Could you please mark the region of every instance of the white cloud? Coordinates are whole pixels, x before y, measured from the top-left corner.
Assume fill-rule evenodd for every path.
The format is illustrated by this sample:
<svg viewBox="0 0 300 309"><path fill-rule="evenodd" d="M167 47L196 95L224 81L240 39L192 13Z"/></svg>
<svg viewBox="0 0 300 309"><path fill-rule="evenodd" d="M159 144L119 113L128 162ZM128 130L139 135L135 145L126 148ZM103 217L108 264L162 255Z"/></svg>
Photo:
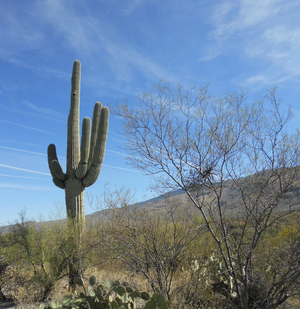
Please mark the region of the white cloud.
<svg viewBox="0 0 300 309"><path fill-rule="evenodd" d="M0 146L0 148L10 150L21 152L33 154L37 155L46 156L46 154L40 153L29 151L19 149L13 148L2 146Z"/></svg>
<svg viewBox="0 0 300 309"><path fill-rule="evenodd" d="M131 14L134 10L138 8L144 1L142 0L131 0L127 1L123 1L125 2L125 9L124 7L123 12L127 15Z"/></svg>
<svg viewBox="0 0 300 309"><path fill-rule="evenodd" d="M72 0L46 0L44 1L36 1L27 7L26 13L22 7L4 5L0 6L0 17L4 18L0 22L0 41L5 43L0 45L0 59L20 67L25 68L44 78L53 77L69 81L70 74L55 68L33 62L27 57L22 57L22 52L27 51L40 57L53 56L57 45L62 45L64 56L66 52L73 53L80 59L86 59L85 67L92 66L92 61L97 63L97 59L102 58L100 62L109 67L110 79L114 79L114 83L103 81L100 75L91 76L88 82L83 82L98 89L100 84L102 89L113 89L119 92L132 92L132 83L136 80L137 71L142 75L155 82L163 77L171 81L179 81L178 77L174 76L162 65L147 54L142 52L119 33L117 17L121 14L130 14L141 6L147 0L128 0L121 4L116 0L115 9L120 11L111 18L100 10L96 15L87 2Z"/></svg>
<svg viewBox="0 0 300 309"><path fill-rule="evenodd" d="M117 35L114 24L100 14L96 19L93 14L85 12L82 2L84 14L79 10L75 10L69 1L47 0L38 9L45 11L44 22L50 23L56 31L68 44L78 54L84 54L85 57L94 56L99 57L99 53L102 53L102 57L106 59L115 75L120 81L128 83L133 79L135 69L138 68L138 70L148 77L157 79L163 77L169 80L173 80L174 76L150 58L134 49L124 38ZM129 7L134 8L140 5L141 1L129 1Z"/></svg>
<svg viewBox="0 0 300 309"><path fill-rule="evenodd" d="M279 82L294 78L300 75L300 56L299 52L300 46L300 23L299 16L296 12L300 11L300 5L299 1L291 0L287 1L279 0L266 0L262 1L242 0L230 0L216 5L211 16L212 25L214 29L211 33L215 47L221 54L230 50L235 51L242 51L244 56L259 61L262 65L260 75L253 76L248 78L247 82L260 82L263 80L276 80Z"/></svg>
<svg viewBox="0 0 300 309"><path fill-rule="evenodd" d="M52 191L54 190L50 187L42 186L31 186L17 185L4 183L0 183L0 188L13 189L18 189L32 191Z"/></svg>
<svg viewBox="0 0 300 309"><path fill-rule="evenodd" d="M239 16L240 20L239 24L243 23L244 27L250 27L259 23L267 20L271 18L281 11L280 5L284 3L279 0L268 0L258 1L246 0L242 0L240 3L240 7Z"/></svg>
<svg viewBox="0 0 300 309"><path fill-rule="evenodd" d="M27 179L31 179L44 180L49 181L49 179L34 177L18 176L14 175L0 174L1 177L5 177L16 178Z"/></svg>
<svg viewBox="0 0 300 309"><path fill-rule="evenodd" d="M39 172L25 169L17 167L10 166L8 165L0 164L0 167L22 171L33 173L42 174L44 175L51 176L50 174L46 173ZM46 154L28 151L19 149L1 146L0 147L0 148L10 150L27 153L37 155L46 156ZM105 167L122 170L133 172L140 173L140 171L130 169L114 166L107 165L103 164L104 168ZM114 153L121 156L127 156L126 154L119 152L106 149L107 153L108 152ZM14 176L9 176L11 177L30 178L32 177ZM61 157L57 157L59 158L64 159L66 158ZM1 177L1 173L0 175Z"/></svg>
<svg viewBox="0 0 300 309"><path fill-rule="evenodd" d="M204 56L200 57L201 58L197 61L202 62L207 62L211 60L216 58L216 57L220 55L220 51L216 48L216 50L213 50L209 52Z"/></svg>
<svg viewBox="0 0 300 309"><path fill-rule="evenodd" d="M120 167L107 165L103 164L104 167L106 167L115 169L128 171L130 172L141 173L140 171L129 169Z"/></svg>
<svg viewBox="0 0 300 309"><path fill-rule="evenodd" d="M49 116L56 117L64 119L67 118L63 114L50 108L43 108L35 105L35 104L28 102L24 101L23 104L24 105L30 109L37 112L48 115Z"/></svg>
<svg viewBox="0 0 300 309"><path fill-rule="evenodd" d="M18 13L18 7L8 1L5 1L0 3L0 39L1 43L0 48L0 58L8 61L13 58L20 53L27 50L32 50L39 47L43 44L44 40L44 35L40 29L36 25L35 20L31 19L29 22L25 17L26 13L23 18L19 18Z"/></svg>
<svg viewBox="0 0 300 309"><path fill-rule="evenodd" d="M277 85L288 80L290 78L286 77L280 78L273 77L270 75L260 74L256 74L258 75L249 76L251 77L246 78L244 83L248 86L258 85L263 86L271 86Z"/></svg>
<svg viewBox="0 0 300 309"><path fill-rule="evenodd" d="M134 158L140 160L141 160L141 158L136 156L130 155L123 153L115 151L114 151L107 149L105 150L108 152L110 152L115 154L119 156L122 156L128 158ZM132 169L131 171L133 171Z"/></svg>
<svg viewBox="0 0 300 309"><path fill-rule="evenodd" d="M32 143L24 143L17 141L15 141L7 139L0 139L0 143L1 142L9 144L15 144L24 146L28 146L32 147L32 146L36 147L41 145L38 144Z"/></svg>
<svg viewBox="0 0 300 309"><path fill-rule="evenodd" d="M18 167L11 166L3 164L0 164L0 167L16 170L21 171L27 172L31 173L44 175L51 176L51 174L42 172L36 171L25 169Z"/></svg>
<svg viewBox="0 0 300 309"><path fill-rule="evenodd" d="M37 3L35 14L37 17L42 11L43 22L51 24L58 34L62 36L64 40L67 40L70 46L81 52L89 53L95 46L95 41L90 40L91 34L95 32L96 30L101 31L101 29L91 29L91 23L94 23L93 19L85 18L83 12L83 4L76 1L47 0L42 2ZM77 6L80 12L77 14L75 10Z"/></svg>
<svg viewBox="0 0 300 309"><path fill-rule="evenodd" d="M127 154L115 151L106 149L107 152L110 152L116 154L120 156L125 156L126 158Z"/></svg>
<svg viewBox="0 0 300 309"><path fill-rule="evenodd" d="M223 40L238 32L243 32L248 31L253 32L262 32L260 27L262 24L266 26L274 21L277 13L282 12L283 1L271 0L258 1L246 0L232 0L228 1L222 2L220 4L215 6L212 16L212 20L214 24L215 29L212 34L218 39ZM255 28L259 26L259 29Z"/></svg>
<svg viewBox="0 0 300 309"><path fill-rule="evenodd" d="M47 114L41 115L40 113L32 112L32 109L28 111L21 110L19 106L18 108L11 106L6 105L8 104L1 104L0 102L0 108L7 111L20 114L25 115L30 117L41 118L56 122L65 124L68 122L63 120L49 116L45 115ZM4 122L1 120L0 120L0 121ZM10 123L13 124L15 123ZM54 135L53 133L52 135Z"/></svg>
<svg viewBox="0 0 300 309"><path fill-rule="evenodd" d="M47 154L45 153L39 153L25 150L13 148L10 147L0 146L0 148L9 150L13 150L14 151L27 153L37 155L43 156L47 156ZM65 160L65 157L59 156L57 157L60 159Z"/></svg>
<svg viewBox="0 0 300 309"><path fill-rule="evenodd" d="M42 133L53 135L57 136L55 135L57 134L53 134L52 132L47 131L32 127L24 125L23 125L9 121L5 120L0 120L1 122L16 126L17 126L31 130L36 131Z"/></svg>

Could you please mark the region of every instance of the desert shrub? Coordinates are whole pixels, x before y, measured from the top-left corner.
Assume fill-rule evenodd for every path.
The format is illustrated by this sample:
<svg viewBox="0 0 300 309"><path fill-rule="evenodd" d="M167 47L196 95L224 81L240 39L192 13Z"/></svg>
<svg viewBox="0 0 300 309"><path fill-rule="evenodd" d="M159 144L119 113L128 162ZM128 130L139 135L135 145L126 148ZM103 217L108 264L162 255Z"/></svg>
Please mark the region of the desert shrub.
<svg viewBox="0 0 300 309"><path fill-rule="evenodd" d="M27 302L34 302L43 300L48 296L55 283L62 278L68 275L70 266L74 260L73 258L74 252L78 247L76 241L73 236L73 230L65 222L53 222L37 225L31 222L25 222L25 217L23 213L20 221L10 226L9 232L1 236L2 251L6 253L9 265L13 265L14 272L27 279L22 282L22 287L17 289L12 295L15 300L21 302L29 301Z"/></svg>
<svg viewBox="0 0 300 309"><path fill-rule="evenodd" d="M158 294L163 294L174 308L209 308L236 307L235 300L236 289L215 243L203 224L203 220L193 213L185 212L182 206L169 205L170 209L162 209L158 212L154 213L125 206L110 210L110 219L104 224L95 220L87 225L86 231L81 237L81 242L78 248L72 234L72 229L63 222L55 222L44 224L37 228L31 223L22 222L13 226L10 233L0 236L1 244L0 248L3 267L7 272L0 282L5 291L11 291L7 296L21 303L42 301L46 299L56 283L68 275L70 263L73 263L73 252L79 248L79 256L85 273L92 272L97 269L105 271L115 281L121 273L129 271L134 275L128 278L129 285L135 288L135 282L144 282L144 286L139 288ZM252 276L247 289L250 307L261 306L272 308L273 303L267 304L268 299L276 299L278 293L284 293L283 283L288 282L291 301L296 303L299 292L299 259L300 253L299 230L299 217L295 214L273 225L263 237L260 243L253 252ZM239 230L243 224L243 219L226 218L226 225L230 228L229 233L234 240L239 236ZM244 236L243 253L247 255L247 244L255 231L249 228L249 235ZM244 264L240 263L239 259L235 259L232 264L238 272L243 273ZM238 284L242 282L242 276L237 276ZM244 294L244 289L240 286L240 291ZM80 291L77 284L75 290ZM280 294L277 299L283 299ZM145 284L146 279L149 285Z"/></svg>
<svg viewBox="0 0 300 309"><path fill-rule="evenodd" d="M189 212L185 212L181 209L180 204L173 201L162 201L165 205L164 209L156 213L150 208L148 209L144 207L140 209L137 207L127 205L112 208L112 224L110 232L113 239L113 243L112 250L115 257L123 262L125 267L130 270L146 279L151 287L154 293L162 293L170 300L176 276L180 271L186 260L191 254L190 250L194 245L202 230L198 223L191 220L192 216Z"/></svg>

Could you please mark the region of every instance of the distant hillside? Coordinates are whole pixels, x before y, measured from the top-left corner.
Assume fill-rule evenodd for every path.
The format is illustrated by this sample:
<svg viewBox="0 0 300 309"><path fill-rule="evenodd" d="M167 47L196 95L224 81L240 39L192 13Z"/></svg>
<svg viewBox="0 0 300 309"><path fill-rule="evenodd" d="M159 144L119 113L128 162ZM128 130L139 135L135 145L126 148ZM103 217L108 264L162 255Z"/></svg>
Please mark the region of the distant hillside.
<svg viewBox="0 0 300 309"><path fill-rule="evenodd" d="M166 208L168 203L179 203L179 205L186 207L192 207L195 211L199 211L192 205L185 191L181 189L179 189L157 197L131 205L135 207L146 208L154 213L156 213ZM226 215L230 216L234 215L241 210L241 194L239 189L234 184L232 180L224 181L222 196L222 206L226 208ZM287 209L287 203L291 201L291 197L294 204L294 208L300 208L300 179L298 179L290 191L286 193L285 197L281 199L277 208L277 211L281 211ZM86 216L87 222L94 222L98 220L108 220L109 212L108 210L101 210ZM213 205L213 197L214 197L209 189L198 186L194 191L201 192L200 196L204 201ZM257 175L252 175L247 177L240 179L240 183L251 183L251 190L255 191ZM0 233L5 233L9 231L10 225L0 227ZM37 228L41 228L40 223L34 222Z"/></svg>

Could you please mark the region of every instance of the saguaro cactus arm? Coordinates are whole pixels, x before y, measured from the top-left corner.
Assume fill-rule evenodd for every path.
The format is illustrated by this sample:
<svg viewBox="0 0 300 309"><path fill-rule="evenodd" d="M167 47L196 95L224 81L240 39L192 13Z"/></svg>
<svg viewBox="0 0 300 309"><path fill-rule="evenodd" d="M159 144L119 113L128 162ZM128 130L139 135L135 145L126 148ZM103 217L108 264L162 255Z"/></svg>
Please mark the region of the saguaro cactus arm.
<svg viewBox="0 0 300 309"><path fill-rule="evenodd" d="M48 161L49 169L53 178L53 180L54 184L60 188L64 189L65 188L65 184L64 182L66 178L66 176L63 172L58 160L56 152L56 148L54 144L50 144L48 147Z"/></svg>
<svg viewBox="0 0 300 309"><path fill-rule="evenodd" d="M100 122L98 128L97 139L95 148L94 148L92 161L88 171L86 175L83 179L83 183L84 187L87 187L92 185L97 179L100 173L102 165L104 159L106 143L108 130L109 118L109 110L107 107L103 107L101 110Z"/></svg>
<svg viewBox="0 0 300 309"><path fill-rule="evenodd" d="M81 179L86 175L88 168L88 161L90 149L90 132L91 122L89 118L85 117L83 121L82 129L81 150L81 154L80 161L78 167L76 171L76 175L77 179Z"/></svg>
<svg viewBox="0 0 300 309"><path fill-rule="evenodd" d="M89 168L92 162L94 154L94 150L96 145L98 133L98 131L100 120L102 105L100 102L96 102L94 109L93 115L92 130L91 136L90 149L89 155L88 168Z"/></svg>

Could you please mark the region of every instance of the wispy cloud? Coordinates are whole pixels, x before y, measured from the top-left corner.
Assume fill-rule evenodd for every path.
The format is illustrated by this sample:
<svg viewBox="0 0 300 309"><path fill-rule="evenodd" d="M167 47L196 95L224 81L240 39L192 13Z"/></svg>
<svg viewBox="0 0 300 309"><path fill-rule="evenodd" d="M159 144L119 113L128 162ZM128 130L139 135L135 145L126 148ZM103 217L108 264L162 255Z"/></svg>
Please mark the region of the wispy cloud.
<svg viewBox="0 0 300 309"><path fill-rule="evenodd" d="M131 14L132 12L144 2L146 1L143 0L131 0L127 1L123 1L125 2L125 9L124 7L123 12L127 15Z"/></svg>
<svg viewBox="0 0 300 309"><path fill-rule="evenodd" d="M52 191L54 190L50 187L44 186L31 186L17 185L4 183L0 183L0 188L13 189L18 189L32 191Z"/></svg>
<svg viewBox="0 0 300 309"><path fill-rule="evenodd" d="M18 141L14 141L6 139L0 139L0 142L11 144L15 144L24 146L28 146L33 147L31 146L37 147L35 146L40 146L39 144L27 143L21 143Z"/></svg>
<svg viewBox="0 0 300 309"><path fill-rule="evenodd" d="M17 126L31 130L36 131L38 132L52 135L57 136L57 135L52 133L52 132L47 131L32 127L24 125L23 125L9 121L5 120L0 120L1 122L16 126Z"/></svg>
<svg viewBox="0 0 300 309"><path fill-rule="evenodd" d="M129 169L120 167L107 165L103 164L104 167L106 167L115 169L128 171L130 172L141 173L140 171Z"/></svg>
<svg viewBox="0 0 300 309"><path fill-rule="evenodd" d="M37 155L43 156L47 156L47 154L43 153L34 152L20 149L8 147L2 146L0 146L0 148L10 150L21 152ZM127 157L128 156L127 154L116 151L111 150L107 149L105 150L108 152L114 153L118 155ZM65 158L60 156L60 157L57 158L65 159Z"/></svg>
<svg viewBox="0 0 300 309"><path fill-rule="evenodd" d="M51 174L47 173L41 172L25 169L18 167L11 166L2 164L0 164L0 167L16 170L21 171L32 173L44 175L51 176ZM138 173L140 173L140 171L124 168L115 166L107 165L103 164L104 167L106 167L114 169L123 170ZM22 178L24 177L19 176L15 176L18 177ZM10 176L13 177L15 177L14 176Z"/></svg>
<svg viewBox="0 0 300 309"><path fill-rule="evenodd" d="M47 156L47 154L45 153L39 153L25 150L13 148L10 147L0 146L0 148L9 150L13 150L14 151L27 153L37 155L43 156ZM65 160L65 157L59 156L57 157L64 160Z"/></svg>
<svg viewBox="0 0 300 309"><path fill-rule="evenodd" d="M13 83L9 82L6 81L2 79L1 82L1 86L0 95L2 95L8 97L11 95L10 93L20 89L22 87L19 85L17 85Z"/></svg>
<svg viewBox="0 0 300 309"><path fill-rule="evenodd" d="M242 51L244 56L249 59L256 59L262 63L260 76L249 77L246 83L257 81L257 83L266 84L272 83L274 80L279 83L300 75L300 56L299 52L300 46L300 22L298 14L300 7L299 1L293 0L288 1L278 0L252 1L253 0L232 0L228 1L223 1L215 5L211 15L209 21L213 27L211 34L213 41L210 53L202 58L203 61L211 59L221 53L227 53L229 49Z"/></svg>
<svg viewBox="0 0 300 309"><path fill-rule="evenodd" d="M108 152L110 152L115 154L119 156L135 158L139 160L141 160L141 158L136 156L131 155L119 152L107 149L105 150Z"/></svg>
<svg viewBox="0 0 300 309"><path fill-rule="evenodd" d="M0 167L8 168L16 170L28 172L33 173L41 174L49 176L51 176L50 174L46 173L39 172L25 169L17 167L10 166L8 165L0 164ZM0 148L10 150L27 153L37 155L46 156L46 154L40 153L24 150L9 147L1 146L0 147ZM107 165L103 164L103 166L110 168L122 170L126 170L127 171L141 173L138 171L134 170L120 167ZM108 152L114 153L121 156L126 156L127 158L127 155L123 153L111 150L106 149L107 153ZM13 177L19 177L23 178L23 176L10 176ZM58 158L65 159L64 157L60 157Z"/></svg>
<svg viewBox="0 0 300 309"><path fill-rule="evenodd" d="M122 144L126 143L126 139L124 134L121 134L113 132L109 132L109 139ZM117 136L119 138L112 137L111 135Z"/></svg>
<svg viewBox="0 0 300 309"><path fill-rule="evenodd" d="M27 172L31 173L44 175L51 176L51 174L37 171L30 170L18 167L10 166L11 165L0 164L0 167L16 170L21 171Z"/></svg>
<svg viewBox="0 0 300 309"><path fill-rule="evenodd" d="M69 46L79 54L84 54L86 57L95 56L95 52L99 55L99 51L104 51L103 56L109 64L118 80L127 83L133 80L136 69L149 78L165 78L171 80L176 78L162 66L157 63L145 54L138 51L123 38L118 36L113 24L108 21L105 15L95 18L93 14L88 13L84 5L82 4L82 11L76 11L73 7L69 5L69 1L48 0L39 6L39 10L44 12L44 22L51 24L57 33L62 36ZM130 1L127 8L131 8L127 11L130 12L139 5L142 1L139 0L135 1ZM84 11L84 14L78 15Z"/></svg>
<svg viewBox="0 0 300 309"><path fill-rule="evenodd" d="M121 140L113 137L109 137L111 138L109 139L119 143L123 144L127 141L124 140Z"/></svg>
<svg viewBox="0 0 300 309"><path fill-rule="evenodd" d="M39 113L54 117L65 119L67 117L61 113L50 108L43 108L36 105L32 103L24 101L23 104L24 105L30 109Z"/></svg>
<svg viewBox="0 0 300 309"><path fill-rule="evenodd" d="M69 81L70 76L69 73L56 68L49 67L47 66L29 62L18 58L19 56L17 52L17 55L4 58L3 60L12 64L16 66L24 68L29 70L35 73L36 75L41 76L46 79L56 78L57 79L64 81ZM1 58L1 49L0 51L0 60ZM21 51L18 52L21 53Z"/></svg>
<svg viewBox="0 0 300 309"><path fill-rule="evenodd" d="M31 4L20 3L16 6L14 2L6 1L0 3L0 39L1 43L0 48L0 59L13 65L27 69L45 77L54 77L63 80L69 80L69 74L59 69L44 65L35 61L31 62L25 57L22 54L27 51L33 53L36 51L42 51L44 57L47 56L53 52L53 46L49 40L49 35L44 30L42 26L45 12L40 11L36 16L34 15L35 1Z"/></svg>
<svg viewBox="0 0 300 309"><path fill-rule="evenodd" d="M257 85L269 85L273 86L286 81L289 79L286 75L286 77L276 77L264 74L256 74L245 79L245 84L250 86Z"/></svg>
<svg viewBox="0 0 300 309"><path fill-rule="evenodd" d="M201 56L199 60L197 61L202 62L207 62L215 58L220 55L221 52L220 51L217 47L215 50L211 49L205 56Z"/></svg>
<svg viewBox="0 0 300 309"><path fill-rule="evenodd" d="M21 152L33 154L37 155L46 156L46 154L40 153L29 151L19 149L13 148L2 146L0 146L0 148L10 150Z"/></svg>
<svg viewBox="0 0 300 309"><path fill-rule="evenodd" d="M126 158L127 154L115 151L107 149L105 150L108 152L110 152L116 154L120 156L125 156Z"/></svg>
<svg viewBox="0 0 300 309"><path fill-rule="evenodd" d="M252 34L248 32L256 33L259 29L262 34L261 28L262 24L266 26L272 24L280 11L281 15L284 11L283 9L286 2L279 0L252 1L250 0L233 0L228 1L224 1L219 4L215 5L212 15L212 19L215 29L212 34L219 40L226 40L234 34L242 32L248 36Z"/></svg>
<svg viewBox="0 0 300 309"><path fill-rule="evenodd" d="M128 44L124 42L120 43L118 40L114 40L108 37L102 36L101 40L106 49L109 54L111 59L110 64L114 71L118 72L118 78L123 81L132 81L133 79L134 69L138 69L145 76L150 79L158 80L164 78L170 81L178 81L178 77L171 73L166 69L146 56L137 51Z"/></svg>
<svg viewBox="0 0 300 309"><path fill-rule="evenodd" d="M45 37L42 32L33 20L29 20L25 17L26 15L22 19L18 18L18 11L19 7L14 6L14 4L9 2L0 2L0 39L1 43L0 50L0 57L6 61L8 61L16 55L23 51L30 50L34 49L43 44ZM1 28L6 29L1 31Z"/></svg>
<svg viewBox="0 0 300 309"><path fill-rule="evenodd" d="M16 178L27 179L31 179L44 180L49 181L49 179L34 177L19 176L11 175L4 174L0 174L1 177L5 177Z"/></svg>
<svg viewBox="0 0 300 309"><path fill-rule="evenodd" d="M52 121L64 124L65 124L68 122L61 119L56 118L45 115L41 115L41 113L34 112L31 110L27 111L19 109L21 108L12 107L14 106L9 106L0 103L0 108L7 111L24 115L30 117L46 119Z"/></svg>
<svg viewBox="0 0 300 309"><path fill-rule="evenodd" d="M79 1L74 6L74 1L66 0L46 0L41 2L37 1L26 9L26 13L20 8L12 8L7 5L0 5L0 12L2 6L2 28L0 23L0 41L5 43L0 49L0 59L20 67L26 68L43 77L55 77L65 80L69 80L69 73L46 65L29 62L28 58L20 57L21 53L25 51L36 52L44 57L49 53L54 53L54 46L51 42L52 36L64 42L64 47L86 60L93 59L93 66L95 70L95 60L101 55L110 73L109 80L114 79L113 83L107 81L107 75L104 81L100 75L90 76L87 84L97 89L101 84L103 89L113 89L127 93L132 92L132 83L136 81L137 71L146 78L154 82L162 78L172 81L180 80L162 64L152 58L150 54L140 50L122 35L118 31L118 18L122 12L117 12L113 18L107 18L106 14L100 9L96 18L94 13L85 2ZM128 0L121 4L116 5L119 11L123 9L123 15L130 14L142 5L146 0ZM50 39L48 34L44 29L52 27ZM22 18L20 18L20 10L22 10Z"/></svg>

